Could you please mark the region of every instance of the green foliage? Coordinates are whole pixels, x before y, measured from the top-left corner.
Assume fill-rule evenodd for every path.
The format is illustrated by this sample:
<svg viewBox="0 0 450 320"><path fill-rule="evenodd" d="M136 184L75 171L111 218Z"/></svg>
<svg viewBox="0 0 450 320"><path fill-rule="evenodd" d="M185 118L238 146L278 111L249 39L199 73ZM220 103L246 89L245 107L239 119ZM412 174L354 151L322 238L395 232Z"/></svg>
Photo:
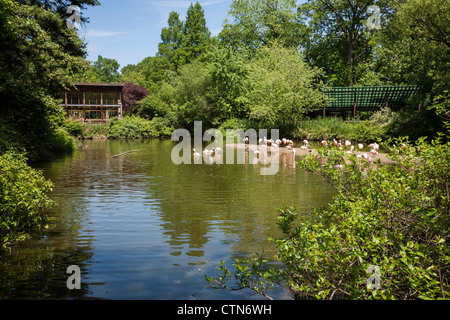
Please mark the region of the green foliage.
<svg viewBox="0 0 450 320"><path fill-rule="evenodd" d="M120 79L120 75L118 70L120 66L118 62L114 59L106 58L99 55L96 61L92 62L89 69L85 73L83 76L85 77L84 81L87 82L110 83L117 83Z"/></svg>
<svg viewBox="0 0 450 320"><path fill-rule="evenodd" d="M108 124L106 123L86 123L85 125L84 123L84 128L82 133L81 135L83 139L105 139L107 136L107 132Z"/></svg>
<svg viewBox="0 0 450 320"><path fill-rule="evenodd" d="M251 69L249 76L250 89L248 92L248 98L250 105L250 118L264 122L274 127L290 131L307 111L317 107L323 103L322 93L319 89L323 86L319 79L320 70L310 68L303 60L299 53L291 49L286 49L276 44L270 47L264 47L260 49Z"/></svg>
<svg viewBox="0 0 450 320"><path fill-rule="evenodd" d="M5 32L0 33L0 113L4 122L11 132L16 132L20 139L16 144L26 149L29 157L34 160L53 151L66 150L74 145L72 138L58 128L63 123L64 115L55 98L59 95L59 90L70 83L70 78L68 70L76 71L83 67L84 45L74 30L68 29L63 19L58 15L52 12L36 6L16 4L13 11L4 11L7 22Z"/></svg>
<svg viewBox="0 0 450 320"><path fill-rule="evenodd" d="M413 0L400 3L396 8L396 14L384 24L385 28L381 34L380 39L381 45L377 51L379 71L395 83L400 84L405 83L418 85L421 90L422 109L430 106L437 95L441 95L444 90L448 90L450 83L450 55L449 26L450 2L443 0Z"/></svg>
<svg viewBox="0 0 450 320"><path fill-rule="evenodd" d="M194 61L208 51L210 44L210 33L207 27L203 9L199 2L192 3L187 11L185 22L180 21L178 12L171 12L168 21L168 27L162 29L161 36L162 41L158 46L158 50L157 57L163 57L169 64L169 69L175 71L184 65Z"/></svg>
<svg viewBox="0 0 450 320"><path fill-rule="evenodd" d="M79 121L64 120L63 126L68 133L75 136L78 136L82 135L82 134L85 129L85 124Z"/></svg>
<svg viewBox="0 0 450 320"><path fill-rule="evenodd" d="M308 18L308 33L309 37L304 43L305 54L306 58L313 65L323 68L330 85L337 86L347 85L352 86L358 83L379 82L378 77L364 71L360 65L371 64L373 60L373 51L376 46L374 35L376 32L370 31L366 26L366 22L370 15L367 11L369 6L376 5L382 9L382 21L384 22L386 13L390 11L390 1L382 0L363 0L350 2L342 0L334 1L311 0L299 7L303 17Z"/></svg>
<svg viewBox="0 0 450 320"><path fill-rule="evenodd" d="M174 128L169 127L161 118L156 118L149 120L142 118L134 116L129 116L119 119L116 117L110 120L108 124L107 133L107 137L113 139L124 139L151 138L170 135Z"/></svg>
<svg viewBox="0 0 450 320"><path fill-rule="evenodd" d="M222 120L235 117L242 118L248 116L248 103L246 96L248 89L246 82L249 72L249 68L244 55L238 54L229 46L211 48L207 58L208 63L207 68L211 83L210 100L217 110L221 110Z"/></svg>
<svg viewBox="0 0 450 320"><path fill-rule="evenodd" d="M403 139L395 141L396 146L392 147L390 157L397 163L391 166L368 162L331 147L320 152L319 156L309 155L299 163L300 167L324 176L338 189L339 193L327 207L314 210L310 219L295 219L294 208L282 207L279 224L285 236L273 240L278 250L278 259L284 265L274 271L272 276L292 290L297 298L318 299L432 299L449 298L450 256L450 195L448 191L450 180L450 144L437 139L430 144L421 138L414 146ZM238 261L235 273L227 271L228 276L217 279L209 277L210 283L217 281L224 289L233 273L239 287L245 285L249 275L243 276L240 272L244 266L251 270L254 261ZM380 288L369 288L368 282L371 275L367 270L371 266L378 266L380 271ZM263 277L257 272L251 272L251 276L258 278L261 286L271 277Z"/></svg>
<svg viewBox="0 0 450 320"><path fill-rule="evenodd" d="M281 0L283 1L265 0L233 0L230 6L229 15L234 19L231 21L226 20L222 31L219 36L220 41L238 50L249 49L253 51L263 46L270 45L274 42L278 42L282 47L298 47L305 34L303 24L299 23L301 19L298 12L296 1L292 0Z"/></svg>
<svg viewBox="0 0 450 320"><path fill-rule="evenodd" d="M47 197L46 193L52 190L53 185L43 177L42 173L28 166L24 155L13 151L9 151L0 156L0 241L1 245L0 250L5 249L15 242L26 238L28 233L39 229L44 228L45 216L41 210L52 205L54 203Z"/></svg>

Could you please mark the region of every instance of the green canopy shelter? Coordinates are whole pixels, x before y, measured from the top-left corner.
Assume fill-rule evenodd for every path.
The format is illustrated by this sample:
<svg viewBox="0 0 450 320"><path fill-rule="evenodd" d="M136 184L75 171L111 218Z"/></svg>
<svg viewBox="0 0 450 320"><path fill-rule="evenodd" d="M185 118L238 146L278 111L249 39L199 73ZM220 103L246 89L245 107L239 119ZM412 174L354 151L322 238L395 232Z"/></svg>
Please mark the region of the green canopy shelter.
<svg viewBox="0 0 450 320"><path fill-rule="evenodd" d="M323 114L325 118L326 111L334 111L353 110L353 116L355 116L357 110L366 111L378 110L381 108L386 106L394 110L398 110L404 106L407 99L418 92L418 86L412 85L405 85L401 86L377 86L355 87L335 87L328 89L322 90L324 98Z"/></svg>

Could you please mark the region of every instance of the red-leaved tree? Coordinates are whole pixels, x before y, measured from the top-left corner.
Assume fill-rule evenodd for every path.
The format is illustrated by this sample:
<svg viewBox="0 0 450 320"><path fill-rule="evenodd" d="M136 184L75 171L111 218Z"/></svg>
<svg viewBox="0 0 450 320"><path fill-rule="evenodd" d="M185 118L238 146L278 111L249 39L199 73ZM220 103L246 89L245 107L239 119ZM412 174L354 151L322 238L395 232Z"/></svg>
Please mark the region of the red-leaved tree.
<svg viewBox="0 0 450 320"><path fill-rule="evenodd" d="M122 90L122 94L123 112L130 114L135 114L139 111L139 107L138 102L144 98L149 94L145 88L146 87L136 85L131 82L126 82Z"/></svg>

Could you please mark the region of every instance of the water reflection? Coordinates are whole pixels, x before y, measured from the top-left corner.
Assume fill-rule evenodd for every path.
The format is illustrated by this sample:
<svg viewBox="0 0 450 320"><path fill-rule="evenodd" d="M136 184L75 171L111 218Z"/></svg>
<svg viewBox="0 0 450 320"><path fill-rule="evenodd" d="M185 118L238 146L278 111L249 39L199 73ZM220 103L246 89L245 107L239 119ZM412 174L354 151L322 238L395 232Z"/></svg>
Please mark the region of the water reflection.
<svg viewBox="0 0 450 320"><path fill-rule="evenodd" d="M173 142L156 140L138 141L86 141L87 149L74 155L38 165L56 185L52 196L60 205L50 210L50 227L48 231L22 244L0 260L0 298L32 298L59 299L76 298L95 299L253 299L261 297L240 293L214 290L208 287L204 279L204 274L214 274L221 259L231 261L235 257L240 257L264 250L271 253L273 249L267 238L278 234L275 209L284 204L297 206L300 212L308 213L311 209L329 201L335 191L320 178L297 169L292 154L280 154L280 170L276 176L261 176L259 165L246 164L240 165L213 164L193 165L174 165L170 159ZM66 289L67 267L73 264L80 266L82 271L82 290L70 290ZM139 152L116 158L111 156L136 148Z"/></svg>

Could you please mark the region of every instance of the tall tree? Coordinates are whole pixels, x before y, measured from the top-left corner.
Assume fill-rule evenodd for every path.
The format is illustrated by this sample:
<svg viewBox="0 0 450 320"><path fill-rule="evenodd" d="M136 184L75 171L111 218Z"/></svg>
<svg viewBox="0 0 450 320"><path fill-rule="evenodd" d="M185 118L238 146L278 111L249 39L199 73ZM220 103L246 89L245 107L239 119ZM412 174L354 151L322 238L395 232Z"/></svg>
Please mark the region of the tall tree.
<svg viewBox="0 0 450 320"><path fill-rule="evenodd" d="M250 103L250 117L263 123L290 132L305 113L321 105L323 101L322 94L320 89L323 85L319 78L321 70L317 68L312 68L304 62L301 55L295 50L291 48L285 48L275 43L271 46L262 47L258 50L257 55L252 64L249 76L250 89L248 91L248 99Z"/></svg>
<svg viewBox="0 0 450 320"><path fill-rule="evenodd" d="M280 44L287 47L299 45L304 34L303 30L305 26L301 23L301 18L297 11L296 0L233 0L228 13L233 17L232 21L226 21L224 28L219 36L220 40L236 48L240 49L244 47L254 49L267 45L276 40Z"/></svg>
<svg viewBox="0 0 450 320"><path fill-rule="evenodd" d="M173 70L177 69L180 63L180 54L179 49L182 47L184 39L184 23L180 20L179 15L177 12L174 11L170 13L168 20L168 27L163 28L161 32L161 43L159 43L157 56L165 58L171 65Z"/></svg>
<svg viewBox="0 0 450 320"><path fill-rule="evenodd" d="M342 0L310 0L301 7L301 12L309 21L309 26L308 31L310 35L309 40L304 44L306 54L313 64L318 66L325 62L332 74L339 70L344 73L339 77L343 79L336 84L343 85L353 86L357 80L356 77L356 71L358 63L363 62L371 57L373 46L371 32L367 27L366 22L373 13L368 12L369 6L376 5L381 9L380 15L386 15L392 12L387 0L358 0L354 1ZM332 56L334 60L331 62L328 55Z"/></svg>
<svg viewBox="0 0 450 320"><path fill-rule="evenodd" d="M92 63L91 68L87 71L93 76L90 78L96 82L114 83L119 81L120 75L118 70L120 66L118 62L114 59L106 58L99 55L97 60Z"/></svg>
<svg viewBox="0 0 450 320"><path fill-rule="evenodd" d="M68 16L67 12L67 8L72 5L77 6L81 9L81 15L80 13L82 23L88 23L88 18L83 15L83 10L87 8L87 6L97 6L101 3L97 0L18 0L19 3L33 5L43 6L47 10L49 10L55 13L64 18Z"/></svg>
<svg viewBox="0 0 450 320"><path fill-rule="evenodd" d="M188 9L185 22L180 21L178 13L174 12L170 13L168 21L168 27L162 29L161 36L162 43L159 43L157 56L166 58L169 62L172 70L178 71L181 66L191 62L203 54L206 53L210 44L210 32L207 27L203 9L199 2L193 3Z"/></svg>
<svg viewBox="0 0 450 320"><path fill-rule="evenodd" d="M83 65L84 45L75 31L67 28L65 21L58 15L41 7L19 4L15 2L10 2L11 6L0 14L0 20L7 21L2 26L0 34L0 111L1 119L22 135L27 152L38 145L44 149L52 148L55 144L55 136L58 122L62 119L62 111L56 102L60 89L71 84L67 70L80 71ZM2 0L1 5L6 4Z"/></svg>
<svg viewBox="0 0 450 320"><path fill-rule="evenodd" d="M186 20L184 25L184 29L183 50L185 53L186 64L187 63L191 62L203 54L206 53L209 45L210 36L211 36L210 32L206 25L206 20L204 15L204 11L202 7L199 2L194 3L196 4L191 4L187 12Z"/></svg>
<svg viewBox="0 0 450 320"><path fill-rule="evenodd" d="M450 18L450 2L443 0L410 0L395 7L395 15L386 26L380 38L382 46L378 53L382 72L393 82L415 84L419 85L428 103L432 102L435 96L440 95L450 88L450 27L448 22Z"/></svg>

